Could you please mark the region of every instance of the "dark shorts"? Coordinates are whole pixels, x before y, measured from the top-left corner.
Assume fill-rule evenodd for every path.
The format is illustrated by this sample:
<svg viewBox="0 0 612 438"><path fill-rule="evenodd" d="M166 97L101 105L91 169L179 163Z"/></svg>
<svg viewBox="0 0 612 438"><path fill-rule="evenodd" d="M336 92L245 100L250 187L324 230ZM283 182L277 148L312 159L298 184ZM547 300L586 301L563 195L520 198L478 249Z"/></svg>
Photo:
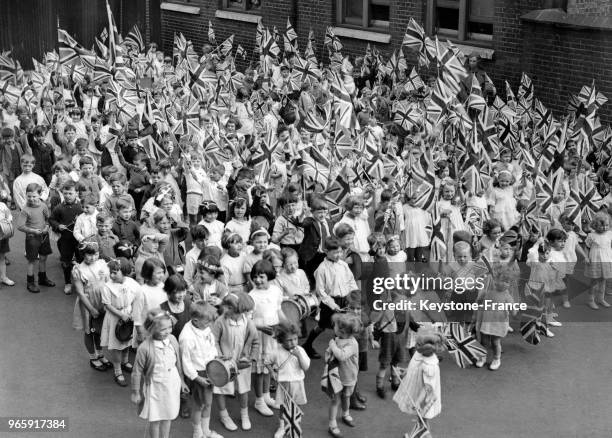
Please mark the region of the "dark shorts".
<svg viewBox="0 0 612 438"><path fill-rule="evenodd" d="M0 254L6 254L6 253L10 252L9 241L8 237L7 239L4 239L0 240Z"/></svg>
<svg viewBox="0 0 612 438"><path fill-rule="evenodd" d="M52 253L49 236L48 234L42 235L26 234L25 245L26 257L28 261L32 261L37 260L39 256L46 256Z"/></svg>
<svg viewBox="0 0 612 438"><path fill-rule="evenodd" d="M185 376L185 381L190 391L190 393L196 405L200 406L204 405L205 401L205 390L203 386L186 377ZM200 376L206 376L206 371L199 371ZM212 392L212 385L207 388Z"/></svg>
<svg viewBox="0 0 612 438"><path fill-rule="evenodd" d="M320 308L319 327L323 329L333 329L332 316L336 313L332 309L323 303L321 303ZM334 297L333 299L337 305L341 308L345 308L347 305L347 297Z"/></svg>
<svg viewBox="0 0 612 438"><path fill-rule="evenodd" d="M361 351L363 352L359 352L359 371L368 371L368 360L367 351Z"/></svg>
<svg viewBox="0 0 612 438"><path fill-rule="evenodd" d="M390 365L404 364L407 360L406 349L401 341L403 337L394 333L383 333L380 342L379 362L381 367L387 367Z"/></svg>

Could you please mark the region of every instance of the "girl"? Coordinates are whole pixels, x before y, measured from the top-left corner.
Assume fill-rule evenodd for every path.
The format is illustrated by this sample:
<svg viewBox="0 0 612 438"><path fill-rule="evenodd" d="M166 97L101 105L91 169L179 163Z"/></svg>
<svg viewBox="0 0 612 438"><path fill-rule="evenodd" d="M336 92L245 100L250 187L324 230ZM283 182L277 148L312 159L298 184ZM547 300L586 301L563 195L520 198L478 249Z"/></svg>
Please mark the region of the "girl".
<svg viewBox="0 0 612 438"><path fill-rule="evenodd" d="M153 234L143 234L141 237L141 244L136 253L136 256L134 264L136 279L140 284L144 282L141 271L143 267L144 262L149 259L152 258L158 259L163 265L165 268L165 259L162 252L167 244L167 235L160 233Z"/></svg>
<svg viewBox="0 0 612 438"><path fill-rule="evenodd" d="M485 303L503 304L504 303L515 303L510 293L509 288L513 273L506 270L502 270L494 276L492 287L481 295L478 300L480 304L479 309L477 312L476 333L478 341L484 343L483 335L489 338L493 351L493 359L489 366L489 370L498 370L501 364L501 354L502 352L501 339L505 337L508 332L509 324L509 311L501 309L487 309L484 307ZM476 367L480 368L485 364L486 356L484 356L475 363ZM511 313L516 316L516 310Z"/></svg>
<svg viewBox="0 0 612 438"><path fill-rule="evenodd" d="M229 415L226 406L225 396L238 393L241 412L241 423L243 430L250 430L251 425L248 413L248 396L251 386L251 362L256 360L259 355L259 336L253 321L247 315L253 308L253 299L244 292L226 294L222 302L223 314L215 322L212 328L217 350L222 360L230 360L237 364L238 374L235 380L222 387L214 387L213 392L218 395L218 402L220 413L220 420L224 427L232 432L238 428Z"/></svg>
<svg viewBox="0 0 612 438"><path fill-rule="evenodd" d="M308 280L304 271L299 268L298 255L296 251L291 248L284 248L281 252L283 259L283 268L276 279L278 284L281 288L285 297L291 298L296 295L306 295L310 293L310 288Z"/></svg>
<svg viewBox="0 0 612 438"><path fill-rule="evenodd" d="M147 430L150 437L169 438L171 422L178 416L181 392L188 392L188 388L184 382L178 342L171 332L174 321L172 317L157 307L147 313L144 325L149 335L145 341L138 347L133 369L131 386L132 390L131 401L138 405L142 404L140 411L140 417L148 421Z"/></svg>
<svg viewBox="0 0 612 438"><path fill-rule="evenodd" d="M223 270L217 257L213 255L207 255L198 261L197 270L198 274L191 290L192 300L202 300L218 308L219 308L222 300L228 293L227 285L221 280L223 277Z"/></svg>
<svg viewBox="0 0 612 438"><path fill-rule="evenodd" d="M253 188L252 191L253 203L251 207L251 214L252 220L256 223L258 227L263 227L271 234L276 217L273 212L273 208L270 203L270 197L266 188L258 185ZM270 174L271 180L273 177L272 170L271 168Z"/></svg>
<svg viewBox="0 0 612 438"><path fill-rule="evenodd" d="M488 195L488 199L489 211L492 218L499 220L504 230L508 230L518 221L519 217L516 208L516 204L515 191L513 186L515 182L514 176L508 170L501 170L494 181L493 186Z"/></svg>
<svg viewBox="0 0 612 438"><path fill-rule="evenodd" d="M281 309L281 303L283 299L282 290L277 286L269 283L276 278L276 273L271 262L264 260L260 260L253 267L250 276L255 288L249 293L254 302L253 321L258 330L259 339L261 348L256 362L255 377L255 388L256 396L255 409L264 416L274 415L268 407L278 408L275 402L270 396L270 377L266 365L269 360L270 355L274 354L278 346L272 335L272 327L278 324L281 319L285 319Z"/></svg>
<svg viewBox="0 0 612 438"><path fill-rule="evenodd" d="M265 260L271 263L275 273L277 277L282 272L283 266L283 257L281 251L276 248L269 248L264 251L262 255L262 260ZM280 289L280 285L278 281L278 278L274 278L270 283L279 287Z"/></svg>
<svg viewBox="0 0 612 438"><path fill-rule="evenodd" d="M222 240L222 245L226 252L220 260L220 264L224 272L224 276L227 282L229 292L245 292L247 287L247 282L243 271L243 267L245 259L245 255L242 251L243 247L243 242L242 238L238 233L224 233Z"/></svg>
<svg viewBox="0 0 612 438"><path fill-rule="evenodd" d="M183 272L183 268L185 260L184 255L184 249L181 244L186 238L188 234L188 225L180 222L174 222L165 210L159 210L153 215L153 220L157 231L167 236L167 243L163 249L164 260L167 267L172 268L173 273L178 273Z"/></svg>
<svg viewBox="0 0 612 438"><path fill-rule="evenodd" d="M267 249L270 237L269 233L264 229L257 229L251 234L250 243L253 249L250 253L246 254L243 266L243 273L248 279L252 268L256 262L262 259L263 252ZM254 287L251 281L249 283L249 290Z"/></svg>
<svg viewBox="0 0 612 438"><path fill-rule="evenodd" d="M432 227L432 218L430 213L419 207L417 203L418 199L418 191L415 193L406 193L405 202L403 206L403 214L405 222L404 226L405 248L408 262L413 263L414 262L419 263L428 259L427 251L430 243L430 235L422 231Z"/></svg>
<svg viewBox="0 0 612 438"><path fill-rule="evenodd" d="M369 261L369 247L367 239L370 234L370 227L368 222L367 213L364 208L364 200L360 197L350 195L346 202L345 207L346 212L342 218L334 227L334 234L340 223L345 223L349 225L353 228L355 235L354 245L363 262Z"/></svg>
<svg viewBox="0 0 612 438"><path fill-rule="evenodd" d="M484 222L482 232L483 230L483 237L479 240L480 253L491 260L497 255L499 239L502 235L502 225L500 221L496 219L489 219Z"/></svg>
<svg viewBox="0 0 612 438"><path fill-rule="evenodd" d="M248 242L251 232L251 222L248 204L247 200L243 198L236 198L233 203L230 203L230 219L225 226L225 231L228 231L232 233L236 233L242 237L242 242Z"/></svg>
<svg viewBox="0 0 612 438"><path fill-rule="evenodd" d="M278 348L274 354L270 355L269 360L277 374L276 378L278 385L285 389L297 405L305 405L307 402L304 382L305 376L305 372L310 368L310 359L303 348L298 345L298 327L288 322L283 322L276 327L275 334L275 339L282 348ZM285 435L285 431L282 412L279 419L279 427L275 433L273 438L283 438ZM284 397L282 390L277 389L276 396L276 402L279 406L283 404Z"/></svg>
<svg viewBox="0 0 612 438"><path fill-rule="evenodd" d="M551 247L548 241L541 239L530 251L530 256L527 262L527 266L531 268L529 279L526 286L525 295L532 294L536 294L541 301L546 295L551 293L558 289L558 285L557 280L558 274L553 267L550 262ZM554 334L546 327L546 337L554 337ZM533 254L537 255L534 260Z"/></svg>
<svg viewBox="0 0 612 438"><path fill-rule="evenodd" d="M354 422L349 410L351 396L357 383L359 347L357 342L354 336L359 333L361 326L361 320L355 315L336 313L332 318L334 325L335 338L332 338L326 351L326 360L329 362L332 358L338 361L338 370L342 386L342 390L332 395L331 403L329 409L329 432L332 437L337 438L343 437L337 424L337 419L338 409L342 404L342 421L350 427L355 427Z"/></svg>
<svg viewBox="0 0 612 438"><path fill-rule="evenodd" d="M89 193L82 199L83 213L76 217L74 228L74 238L80 243L87 239L97 235L97 221L98 209L97 211L98 200L93 193Z"/></svg>
<svg viewBox="0 0 612 438"><path fill-rule="evenodd" d="M416 351L410 362L400 385L393 399L401 411L410 414L416 414L413 403L418 403L419 409L418 413L424 421L426 426L430 428L430 420L441 414L441 393L439 360L436 353L441 351L445 341L444 336L439 333L423 331L416 336Z"/></svg>
<svg viewBox="0 0 612 438"><path fill-rule="evenodd" d="M134 312L134 323L138 337L133 344L144 341L145 336L145 331L144 324L147 312L154 308L158 308L163 302L167 300L167 296L163 288L166 271L164 264L159 259L153 258L149 258L144 263L142 267L142 277L144 281L140 288L141 293L135 301L133 306Z"/></svg>
<svg viewBox="0 0 612 438"><path fill-rule="evenodd" d="M585 243L589 251L588 258L590 262L585 269L585 276L592 279L592 284L589 293L589 297L588 306L594 310L598 309L597 303L607 308L611 306L605 299L606 283L608 278L612 278L612 231L610 231L610 220L608 215L597 213L591 222L591 227L594 231L590 232L587 237Z"/></svg>
<svg viewBox="0 0 612 438"><path fill-rule="evenodd" d="M520 276L520 269L516 260L516 246L518 242L518 236L515 231L511 230L505 233L499 240L499 246L498 257L495 261L503 270L509 274L509 284L508 288L511 296L515 302L520 302L520 297L518 287L518 280ZM511 327L509 332L512 332Z"/></svg>
<svg viewBox="0 0 612 438"><path fill-rule="evenodd" d="M96 227L98 232L95 237L100 249L100 256L105 262L115 258L114 247L120 240L111 231L114 220L112 216L104 212L100 212L96 218Z"/></svg>
<svg viewBox="0 0 612 438"><path fill-rule="evenodd" d="M115 328L120 320L126 323L133 320L132 310L135 299L140 293L140 287L136 281L129 277L133 268L126 258L112 259L108 264L110 281L106 285L102 293L102 301L106 311L102 327L101 346L107 348L107 354L110 359L114 369L114 379L118 385L124 387L128 384L121 371L132 372L132 366L129 362L129 348L132 340L124 341L118 340L115 334Z"/></svg>
<svg viewBox="0 0 612 438"><path fill-rule="evenodd" d="M208 245L215 246L221 249L221 240L223 233L224 225L221 221L217 220L219 210L217 204L213 201L207 200L202 203L199 208L199 212L203 219L198 224L205 226L209 232Z"/></svg>
<svg viewBox="0 0 612 438"><path fill-rule="evenodd" d="M444 241L448 242L452 241L453 234L457 231L467 230L461 213L460 198L456 197L456 186L454 181L450 179L442 183L441 190L441 198L438 202L438 206L442 222L441 231L444 237ZM452 258L452 251L448 251L451 258Z"/></svg>
<svg viewBox="0 0 612 438"><path fill-rule="evenodd" d="M74 267L72 273L72 284L77 296L76 298L73 316L73 327L78 330L83 330L85 345L90 357L90 366L98 371L103 371L112 366L109 361L105 359L102 353L100 334L104 316L104 306L102 302L102 295L105 283L109 278L109 272L106 264L103 260L99 260L99 247L96 241L86 241L80 245L79 249L84 261Z"/></svg>
<svg viewBox="0 0 612 438"><path fill-rule="evenodd" d="M203 198L202 188L200 181L205 180L206 176L206 173L202 167L201 155L195 150L191 150L189 155L184 157L183 166L184 164L184 173L186 189L186 207L189 218L189 222L191 226L195 225L198 221L198 214Z"/></svg>
<svg viewBox="0 0 612 438"><path fill-rule="evenodd" d="M406 252L401 250L400 241L400 235L392 235L387 238L386 243L386 258L389 263L389 272L390 276L395 276L395 274L403 275L406 271L407 265L406 267L407 257Z"/></svg>
<svg viewBox="0 0 612 438"><path fill-rule="evenodd" d="M0 222L2 225L2 234L0 240L0 283L8 286L12 286L16 283L7 277L6 270L6 254L10 251L9 240L12 235L13 226L12 223L13 218L10 210L6 203L10 198L10 197L7 191L0 191Z"/></svg>
<svg viewBox="0 0 612 438"><path fill-rule="evenodd" d="M580 244L579 238L575 231L576 226L567 213L562 213L559 218L559 221L566 234L566 242L563 251L566 261L566 267L565 271L567 276L569 277L573 276L577 260L577 254L579 254L586 264L590 262L587 254ZM563 308L571 308L567 291L563 296Z"/></svg>

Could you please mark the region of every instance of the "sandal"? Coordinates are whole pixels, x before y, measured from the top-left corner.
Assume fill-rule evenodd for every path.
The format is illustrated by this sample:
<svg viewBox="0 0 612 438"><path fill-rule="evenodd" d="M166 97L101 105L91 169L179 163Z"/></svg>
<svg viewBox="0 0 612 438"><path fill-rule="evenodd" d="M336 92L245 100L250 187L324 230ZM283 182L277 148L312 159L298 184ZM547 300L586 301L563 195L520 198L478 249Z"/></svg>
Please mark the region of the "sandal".
<svg viewBox="0 0 612 438"><path fill-rule="evenodd" d="M128 384L123 374L119 374L121 375L115 375L114 378L115 381L119 386L124 387L128 386Z"/></svg>
<svg viewBox="0 0 612 438"><path fill-rule="evenodd" d="M106 366L98 359L93 359L95 360L90 360L90 364L91 368L95 369L95 370L103 372L107 370Z"/></svg>
<svg viewBox="0 0 612 438"><path fill-rule="evenodd" d="M128 373L131 373L133 369L133 365L128 362L126 363L122 363L121 366L122 370Z"/></svg>
<svg viewBox="0 0 612 438"><path fill-rule="evenodd" d="M334 438L342 438L343 436L339 428L337 427L329 427L328 429L328 433Z"/></svg>

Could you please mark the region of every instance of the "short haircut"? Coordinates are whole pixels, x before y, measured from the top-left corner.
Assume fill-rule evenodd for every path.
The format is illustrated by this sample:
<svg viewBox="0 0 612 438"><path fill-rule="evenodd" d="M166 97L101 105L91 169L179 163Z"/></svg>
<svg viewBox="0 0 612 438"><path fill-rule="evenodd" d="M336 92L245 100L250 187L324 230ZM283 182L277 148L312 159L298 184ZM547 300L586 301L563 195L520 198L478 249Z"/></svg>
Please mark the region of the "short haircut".
<svg viewBox="0 0 612 438"><path fill-rule="evenodd" d="M199 300L191 303L189 317L190 315L190 319L199 319L207 321L212 322L216 319L217 315L217 309L210 304L203 300Z"/></svg>
<svg viewBox="0 0 612 438"><path fill-rule="evenodd" d="M36 136L45 136L47 132L46 126L39 125L37 126L36 126L33 132L33 135Z"/></svg>
<svg viewBox="0 0 612 438"><path fill-rule="evenodd" d="M225 174L225 167L222 165L216 165L210 169L210 172L215 172L222 176Z"/></svg>
<svg viewBox="0 0 612 438"><path fill-rule="evenodd" d="M340 332L344 334L350 335L354 335L358 334L361 330L362 326L360 319L357 315L342 313L337 313L332 316L332 320L334 327L337 327Z"/></svg>
<svg viewBox="0 0 612 438"><path fill-rule="evenodd" d="M64 160L60 160L53 164L52 168L52 172L55 172L59 170L64 170L62 171L69 172L73 170L73 169L72 165L67 161Z"/></svg>
<svg viewBox="0 0 612 438"><path fill-rule="evenodd" d="M391 190L389 189L385 189L380 193L381 202L388 202L392 200L393 196L393 194Z"/></svg>
<svg viewBox="0 0 612 438"><path fill-rule="evenodd" d="M26 189L26 193L37 192L35 193L41 194L42 192L42 188L39 184L35 183L31 183L27 185Z"/></svg>
<svg viewBox="0 0 612 438"><path fill-rule="evenodd" d="M326 200L321 198L317 196L312 198L310 203L310 207L311 211L315 211L324 210L328 209L328 204Z"/></svg>
<svg viewBox="0 0 612 438"><path fill-rule="evenodd" d="M277 341L282 344L289 336L299 335L299 329L297 325L291 322L287 321L282 321L276 326L275 331L275 337Z"/></svg>
<svg viewBox="0 0 612 438"><path fill-rule="evenodd" d="M324 243L324 247L325 251L331 251L336 250L340 248L340 245L338 239L332 236L328 236L325 241Z"/></svg>
<svg viewBox="0 0 612 438"><path fill-rule="evenodd" d="M230 232L227 232L223 234L221 242L222 244L222 248L226 250L228 250L231 244L240 243L244 242L242 238L239 234Z"/></svg>
<svg viewBox="0 0 612 438"><path fill-rule="evenodd" d="M352 195L354 196L349 196L345 203L345 208L347 211L351 211L355 206L359 205L363 207L365 206L365 204L363 198L359 196L356 196Z"/></svg>
<svg viewBox="0 0 612 438"><path fill-rule="evenodd" d="M87 205L93 206L97 206L99 201L97 196L91 192L87 192L89 193L86 193L82 200L83 207L84 206L89 206Z"/></svg>
<svg viewBox="0 0 612 438"><path fill-rule="evenodd" d="M289 204L296 203L298 203L299 199L295 194L285 193L278 199L278 203L279 207L283 208Z"/></svg>
<svg viewBox="0 0 612 438"><path fill-rule="evenodd" d="M66 131L71 131L76 132L76 127L74 125L70 124L67 124L64 129L64 133L68 132Z"/></svg>
<svg viewBox="0 0 612 438"><path fill-rule="evenodd" d="M286 247L281 250L281 254L283 257L283 261L285 261L290 257L298 257L298 254L296 250L290 247Z"/></svg>
<svg viewBox="0 0 612 438"><path fill-rule="evenodd" d="M2 130L0 132L1 137L5 139L12 138L16 137L15 136L15 132L13 129L9 128L2 128Z"/></svg>
<svg viewBox="0 0 612 438"><path fill-rule="evenodd" d="M188 286L182 275L178 274L171 275L165 280L163 288L166 293L170 295L170 294L175 293L179 291L186 291L188 288Z"/></svg>
<svg viewBox="0 0 612 438"><path fill-rule="evenodd" d="M191 231L191 236L193 241L198 240L206 240L209 238L210 234L209 230L203 225L199 225L194 226Z"/></svg>
<svg viewBox="0 0 612 438"><path fill-rule="evenodd" d="M126 181L126 177L123 173L117 172L115 173L114 173L110 176L109 181L111 183L116 182L120 182L121 184L125 184L127 180Z"/></svg>
<svg viewBox="0 0 612 438"><path fill-rule="evenodd" d="M340 222L336 227L335 232L335 236L340 239L345 237L347 235L351 234L355 235L355 232L352 226L346 223L342 222Z"/></svg>
<svg viewBox="0 0 612 438"><path fill-rule="evenodd" d="M99 212L96 218L96 224L103 224L109 222L114 222L114 217L109 214L105 212Z"/></svg>
<svg viewBox="0 0 612 438"><path fill-rule="evenodd" d="M29 154L23 154L21 157L20 163L28 162L32 162L35 163L36 161L35 157L33 155Z"/></svg>
<svg viewBox="0 0 612 438"><path fill-rule="evenodd" d="M118 172L118 170L115 166L111 165L102 167L100 172L102 177L105 179L109 177L111 175Z"/></svg>
<svg viewBox="0 0 612 438"><path fill-rule="evenodd" d="M166 267L164 263L160 259L152 257L145 260L142 266L141 271L141 277L146 281L151 281L154 271L158 268L162 268L166 272Z"/></svg>
<svg viewBox="0 0 612 438"><path fill-rule="evenodd" d="M156 308L148 311L143 325L145 329L148 333L153 335L157 332L158 328L162 322L166 321L170 321L172 328L176 322L176 319L169 313L164 311L160 308Z"/></svg>
<svg viewBox="0 0 612 438"><path fill-rule="evenodd" d="M89 156L84 156L79 159L79 166L90 165L94 166L94 162L93 159Z"/></svg>
<svg viewBox="0 0 612 438"><path fill-rule="evenodd" d="M117 211L119 211L125 209L132 208L132 206L130 202L124 199L118 199L115 204Z"/></svg>
<svg viewBox="0 0 612 438"><path fill-rule="evenodd" d="M249 168L241 168L238 172L236 178L236 180L245 179L247 178L252 179L254 178L255 174L254 170Z"/></svg>
<svg viewBox="0 0 612 438"><path fill-rule="evenodd" d="M120 271L124 276L130 275L132 271L132 266L130 262L126 257L120 257L116 259L111 259L108 263L108 267L110 272L116 272Z"/></svg>
<svg viewBox="0 0 612 438"><path fill-rule="evenodd" d="M76 190L76 184L73 180L69 179L62 185L62 190Z"/></svg>
<svg viewBox="0 0 612 438"><path fill-rule="evenodd" d="M555 229L552 229L547 233L546 238L548 241L552 242L560 240L566 240L567 238L567 233L560 229Z"/></svg>
<svg viewBox="0 0 612 438"><path fill-rule="evenodd" d="M274 280L276 277L276 272L272 264L269 260L262 259L262 260L257 261L251 270L250 274L250 278L253 279L257 276L263 274L267 277L268 281Z"/></svg>
<svg viewBox="0 0 612 438"><path fill-rule="evenodd" d="M484 234L488 236L495 228L500 228L501 231L502 229L502 225L500 221L496 219L489 219L484 222L482 229L483 233Z"/></svg>
<svg viewBox="0 0 612 438"><path fill-rule="evenodd" d="M89 143L90 142L86 139L82 137L79 137L75 142L75 148L77 148L77 149L82 147L87 148Z"/></svg>

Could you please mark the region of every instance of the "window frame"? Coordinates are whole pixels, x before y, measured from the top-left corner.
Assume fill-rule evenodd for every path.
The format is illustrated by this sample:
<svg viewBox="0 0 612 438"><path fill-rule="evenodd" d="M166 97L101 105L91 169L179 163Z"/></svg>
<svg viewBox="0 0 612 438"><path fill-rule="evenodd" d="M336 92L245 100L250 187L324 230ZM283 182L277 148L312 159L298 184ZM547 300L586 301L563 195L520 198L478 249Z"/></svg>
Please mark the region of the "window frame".
<svg viewBox="0 0 612 438"><path fill-rule="evenodd" d="M493 46L494 29L492 34L488 34L470 33L468 29L469 21L469 16L470 0L427 0L426 11L426 20L425 22L427 34L431 35L435 34L446 37L452 41L460 43L467 43L485 47L489 47ZM437 9L441 7L458 10L458 30L436 28ZM494 25L494 19L491 24Z"/></svg>
<svg viewBox="0 0 612 438"><path fill-rule="evenodd" d="M255 9L251 8L247 8L247 4L251 1L249 0L242 0L242 6L240 7L230 6L230 0L221 0L221 10L233 11L250 14L261 15L262 5L262 0L260 2L259 7Z"/></svg>
<svg viewBox="0 0 612 438"><path fill-rule="evenodd" d="M361 0L362 4L362 12L361 23L346 21L344 4L346 0L336 0L336 26L351 28L376 32L377 31L387 32L390 30L391 0ZM370 10L372 5L381 5L389 7L389 21L380 21L372 23L375 20L370 20L371 11Z"/></svg>

